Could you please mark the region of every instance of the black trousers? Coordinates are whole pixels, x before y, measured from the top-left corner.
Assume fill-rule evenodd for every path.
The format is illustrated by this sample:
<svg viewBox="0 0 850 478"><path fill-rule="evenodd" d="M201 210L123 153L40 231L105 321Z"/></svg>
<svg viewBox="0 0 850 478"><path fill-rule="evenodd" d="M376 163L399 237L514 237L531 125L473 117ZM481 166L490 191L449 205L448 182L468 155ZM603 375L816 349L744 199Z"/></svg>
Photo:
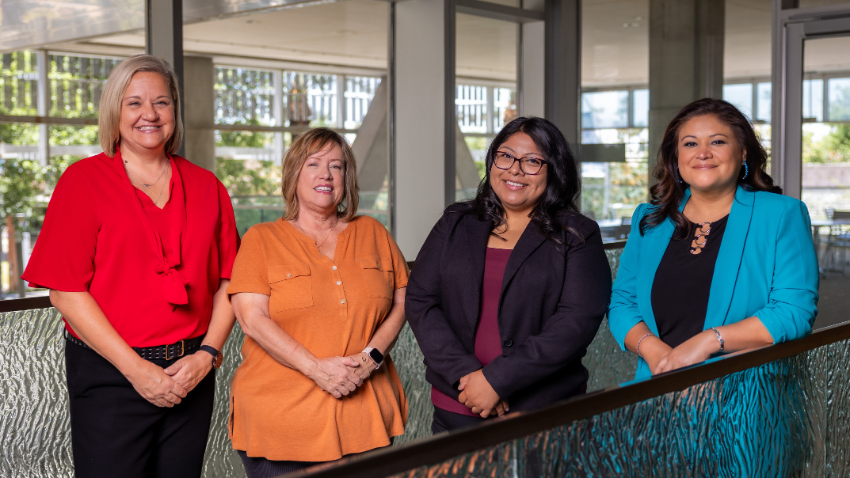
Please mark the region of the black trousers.
<svg viewBox="0 0 850 478"><path fill-rule="evenodd" d="M245 451L237 450L242 461L248 478L273 478L290 473L306 469L313 466L322 465L331 465L337 462L351 458L359 457L374 450L365 452L346 455L342 458L338 460L327 462L280 461L269 460L262 457L249 457ZM390 446L392 446L395 437L390 437Z"/></svg>
<svg viewBox="0 0 850 478"><path fill-rule="evenodd" d="M192 478L201 476L203 461L214 403L215 382L214 371L202 380L180 403L172 408L157 407L141 397L128 380L108 361L92 350L66 342L66 365L71 417L71 431L75 476L79 478L98 478L113 477L130 478L157 477ZM175 362L160 360L151 362L165 368Z"/></svg>
<svg viewBox="0 0 850 478"><path fill-rule="evenodd" d="M437 434L443 432L477 425L491 419L478 416L471 416L463 415L448 411L435 406L434 409L432 425L431 426L432 434Z"/></svg>

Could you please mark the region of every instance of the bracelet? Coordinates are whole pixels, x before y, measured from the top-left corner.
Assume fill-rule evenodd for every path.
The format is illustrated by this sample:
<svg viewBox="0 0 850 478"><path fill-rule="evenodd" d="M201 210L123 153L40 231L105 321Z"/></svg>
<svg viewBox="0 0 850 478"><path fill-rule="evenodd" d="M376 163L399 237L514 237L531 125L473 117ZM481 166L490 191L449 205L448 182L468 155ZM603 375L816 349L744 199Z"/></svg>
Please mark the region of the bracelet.
<svg viewBox="0 0 850 478"><path fill-rule="evenodd" d="M646 334L640 338L637 344L636 351L639 357L643 358L641 354L640 353L640 346L642 341L646 338L651 336L655 336L656 335L650 332Z"/></svg>
<svg viewBox="0 0 850 478"><path fill-rule="evenodd" d="M720 346L718 353L722 353L724 350L724 346L725 342L720 333L715 327L710 327L711 331L712 329L716 335L718 340L719 340Z"/></svg>

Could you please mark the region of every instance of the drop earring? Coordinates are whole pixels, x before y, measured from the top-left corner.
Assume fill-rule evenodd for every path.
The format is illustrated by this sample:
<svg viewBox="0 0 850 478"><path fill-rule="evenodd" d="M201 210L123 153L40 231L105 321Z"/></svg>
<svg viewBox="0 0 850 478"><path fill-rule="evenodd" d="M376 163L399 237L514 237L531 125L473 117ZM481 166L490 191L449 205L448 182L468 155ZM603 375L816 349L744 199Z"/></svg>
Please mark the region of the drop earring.
<svg viewBox="0 0 850 478"><path fill-rule="evenodd" d="M743 164L745 171L745 173L743 177L741 178L742 180L747 178L746 177L748 176L748 166L746 162L744 159Z"/></svg>

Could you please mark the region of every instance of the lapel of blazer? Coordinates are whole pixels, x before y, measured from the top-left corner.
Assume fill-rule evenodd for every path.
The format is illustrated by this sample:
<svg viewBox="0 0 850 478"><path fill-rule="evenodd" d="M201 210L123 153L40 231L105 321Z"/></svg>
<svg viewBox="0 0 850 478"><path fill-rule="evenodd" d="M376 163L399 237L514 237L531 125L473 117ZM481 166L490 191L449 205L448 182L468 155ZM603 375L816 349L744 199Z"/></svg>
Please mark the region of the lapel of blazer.
<svg viewBox="0 0 850 478"><path fill-rule="evenodd" d="M752 217L755 197L755 192L745 190L739 186L737 190L724 233L713 274L704 328L722 325L726 322L736 282L742 261L744 246L749 230Z"/></svg>
<svg viewBox="0 0 850 478"><path fill-rule="evenodd" d="M475 274L474 280L460 281L461 287L465 288L463 296L470 299L464 302L463 309L468 325L474 335L480 314L480 300L482 292L487 246L492 227L488 222L479 220L473 212L466 220L470 223L468 239L466 245L468 249L465 255L467 259L467 270Z"/></svg>
<svg viewBox="0 0 850 478"><path fill-rule="evenodd" d="M638 283L638 302L640 311L644 321L653 333L658 334L657 326L651 304L651 291L657 269L675 230L675 224L669 217L656 227L646 232L643 239L644 245L641 254L638 277L642 279ZM688 187L680 204L679 211L682 211L691 194ZM648 208L646 214L653 210ZM632 233L639 234L638 230Z"/></svg>
<svg viewBox="0 0 850 478"><path fill-rule="evenodd" d="M534 222L530 222L522 234L510 255L505 271L503 279L500 297L500 306L505 291L516 274L522 265L528 258L546 239L541 230L536 226Z"/></svg>

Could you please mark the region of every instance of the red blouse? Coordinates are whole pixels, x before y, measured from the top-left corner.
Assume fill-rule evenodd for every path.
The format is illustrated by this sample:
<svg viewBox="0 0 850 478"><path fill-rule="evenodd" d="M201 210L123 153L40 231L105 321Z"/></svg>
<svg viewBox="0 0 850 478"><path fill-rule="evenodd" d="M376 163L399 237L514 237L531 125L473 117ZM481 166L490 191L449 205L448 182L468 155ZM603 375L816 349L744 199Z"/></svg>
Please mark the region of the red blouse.
<svg viewBox="0 0 850 478"><path fill-rule="evenodd" d="M143 194L138 196L127 175L119 151L113 159L104 154L81 160L69 167L59 180L48 207L44 224L23 277L33 286L63 291L89 291L120 336L132 347L146 347L173 343L205 334L211 318L212 301L221 279L229 279L239 243L232 206L226 190L213 174L178 156L171 156L172 176L169 203L160 211L148 210L155 205ZM66 320L66 328L74 334Z"/></svg>

